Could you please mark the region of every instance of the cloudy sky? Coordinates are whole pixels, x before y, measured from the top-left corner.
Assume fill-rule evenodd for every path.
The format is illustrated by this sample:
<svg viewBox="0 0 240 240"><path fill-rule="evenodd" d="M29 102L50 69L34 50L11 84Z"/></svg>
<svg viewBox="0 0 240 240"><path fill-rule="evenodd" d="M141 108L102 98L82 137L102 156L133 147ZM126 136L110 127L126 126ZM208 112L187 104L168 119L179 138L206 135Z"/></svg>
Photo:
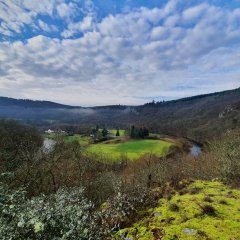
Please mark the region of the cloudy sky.
<svg viewBox="0 0 240 240"><path fill-rule="evenodd" d="M75 105L87 106L113 104L139 104L153 100L169 100L194 95L236 88L240 86L240 0L194 0L117 0L6 0L0 0L0 96L46 100Z"/></svg>

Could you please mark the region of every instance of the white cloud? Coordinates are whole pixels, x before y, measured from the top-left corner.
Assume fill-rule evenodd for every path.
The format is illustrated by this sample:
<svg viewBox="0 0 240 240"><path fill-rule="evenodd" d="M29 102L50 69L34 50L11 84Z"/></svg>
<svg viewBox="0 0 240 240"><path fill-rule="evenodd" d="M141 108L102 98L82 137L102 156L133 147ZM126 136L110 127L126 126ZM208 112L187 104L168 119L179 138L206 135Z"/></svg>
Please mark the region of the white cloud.
<svg viewBox="0 0 240 240"><path fill-rule="evenodd" d="M11 0L5 1L1 0L0 3L0 21L1 23L0 28L0 32L3 34L7 36L11 36L15 33L21 33L21 32L25 25L29 25L33 24L34 19L40 14L46 14L50 16L52 16L54 8L58 3L61 0L43 0L39 1L35 0L22 0L24 1Z"/></svg>
<svg viewBox="0 0 240 240"><path fill-rule="evenodd" d="M78 22L70 22L67 29L63 31L61 35L65 38L68 38L73 36L77 33L80 33L91 30L93 29L94 25L92 16L85 16L82 21Z"/></svg>
<svg viewBox="0 0 240 240"><path fill-rule="evenodd" d="M191 7L187 9L183 12L183 20L186 21L191 21L195 20L203 14L210 6L206 3L202 3L202 4L195 6Z"/></svg>
<svg viewBox="0 0 240 240"><path fill-rule="evenodd" d="M75 13L76 9L77 11L77 6L74 4L70 2L69 4L63 3L59 4L56 9L57 9L57 11L60 17L64 18L73 17Z"/></svg>
<svg viewBox="0 0 240 240"><path fill-rule="evenodd" d="M57 27L53 25L50 25L41 20L38 20L38 24L41 29L46 32L53 32L56 31L54 32L58 31Z"/></svg>
<svg viewBox="0 0 240 240"><path fill-rule="evenodd" d="M12 96L24 97L38 99L46 99L80 105L123 104L139 104L146 100L135 97L154 96L177 97L232 88L237 87L240 83L240 35L238 25L240 9L227 10L211 5L205 8L201 5L177 10L178 1L169 1L168 5L161 9L140 8L130 12L105 17L101 22L96 23L92 14L86 15L84 19L77 23L70 21L66 30L62 33L65 38L74 37L78 33L83 33L79 38L62 40L41 36L34 37L25 42L18 41L13 43L7 42L0 43L0 95L8 89ZM39 26L45 31L49 30L44 23L39 21ZM176 86L186 86L184 90L179 90Z"/></svg>

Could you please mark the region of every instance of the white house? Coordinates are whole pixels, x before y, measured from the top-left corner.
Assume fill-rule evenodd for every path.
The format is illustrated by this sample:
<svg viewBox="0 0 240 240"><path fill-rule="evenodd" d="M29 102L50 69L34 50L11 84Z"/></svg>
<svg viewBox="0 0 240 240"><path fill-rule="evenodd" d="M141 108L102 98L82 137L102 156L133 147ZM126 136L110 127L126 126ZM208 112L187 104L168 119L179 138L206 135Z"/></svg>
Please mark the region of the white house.
<svg viewBox="0 0 240 240"><path fill-rule="evenodd" d="M54 133L54 131L50 129L49 129L44 132L50 134L53 133Z"/></svg>

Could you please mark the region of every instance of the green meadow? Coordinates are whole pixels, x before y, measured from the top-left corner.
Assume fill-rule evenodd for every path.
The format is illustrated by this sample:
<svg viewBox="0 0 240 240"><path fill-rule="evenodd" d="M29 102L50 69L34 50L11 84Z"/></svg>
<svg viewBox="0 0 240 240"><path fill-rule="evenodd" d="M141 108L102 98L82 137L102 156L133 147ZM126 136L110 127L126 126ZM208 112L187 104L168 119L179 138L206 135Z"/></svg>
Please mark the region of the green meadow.
<svg viewBox="0 0 240 240"><path fill-rule="evenodd" d="M171 143L159 140L129 140L131 141L116 143L103 143L93 144L89 146L88 151L91 153L98 154L103 156L107 158L116 159L116 160L122 157L122 156L126 156L131 160L135 160L142 156L146 154L151 154L151 153L157 156L163 156L167 154L171 145L173 145Z"/></svg>
<svg viewBox="0 0 240 240"><path fill-rule="evenodd" d="M169 149L173 144L169 142L160 140L152 140L148 139L142 140L131 140L123 138L116 138L115 140L109 141L93 144L91 142L91 138L87 136L82 136L78 134L72 135L74 136L70 136L58 135L53 133L45 135L46 138L55 139L59 137L64 139L65 142L70 142L77 141L82 146L87 146L87 152L92 154L96 154L105 158L112 161L116 161L124 156L131 160L136 160L140 157L146 154L153 154L159 157L166 155L168 153ZM125 130L119 130L120 136L124 136ZM118 130L108 130L115 135Z"/></svg>
<svg viewBox="0 0 240 240"><path fill-rule="evenodd" d="M76 134L72 136L59 135L54 133L50 133L52 134L44 134L44 137L47 138L55 140L58 138L63 138L65 142L69 142L68 143L75 141L80 142L78 143L82 146L87 146L89 143L91 138L86 136L82 136L78 134Z"/></svg>
<svg viewBox="0 0 240 240"><path fill-rule="evenodd" d="M80 142L78 143L82 146L84 146L88 145L91 138L90 137L82 136L78 134L76 134L72 136L64 136L65 141L67 142L71 142L75 141Z"/></svg>
<svg viewBox="0 0 240 240"><path fill-rule="evenodd" d="M109 130L114 136L116 136L117 130L116 129L113 129ZM125 134L125 130L119 130L119 132L120 136L124 136Z"/></svg>

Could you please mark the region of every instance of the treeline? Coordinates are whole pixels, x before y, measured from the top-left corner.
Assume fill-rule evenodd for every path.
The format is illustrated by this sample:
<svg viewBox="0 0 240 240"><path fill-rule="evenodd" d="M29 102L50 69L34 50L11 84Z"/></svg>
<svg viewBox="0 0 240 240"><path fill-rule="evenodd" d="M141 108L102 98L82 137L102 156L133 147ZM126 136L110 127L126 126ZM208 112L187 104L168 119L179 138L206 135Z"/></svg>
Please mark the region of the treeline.
<svg viewBox="0 0 240 240"><path fill-rule="evenodd" d="M56 103L48 101L37 101L26 99L17 99L5 97L0 97L0 106L7 106L9 107L14 106L18 106L28 108L32 108L30 107L37 108L75 108L70 106Z"/></svg>
<svg viewBox="0 0 240 240"><path fill-rule="evenodd" d="M145 127L140 127L138 128L133 125L129 128L131 129L127 129L125 132L125 134L131 137L132 138L138 139L139 138L143 138L141 139L148 137L149 135L149 130Z"/></svg>

